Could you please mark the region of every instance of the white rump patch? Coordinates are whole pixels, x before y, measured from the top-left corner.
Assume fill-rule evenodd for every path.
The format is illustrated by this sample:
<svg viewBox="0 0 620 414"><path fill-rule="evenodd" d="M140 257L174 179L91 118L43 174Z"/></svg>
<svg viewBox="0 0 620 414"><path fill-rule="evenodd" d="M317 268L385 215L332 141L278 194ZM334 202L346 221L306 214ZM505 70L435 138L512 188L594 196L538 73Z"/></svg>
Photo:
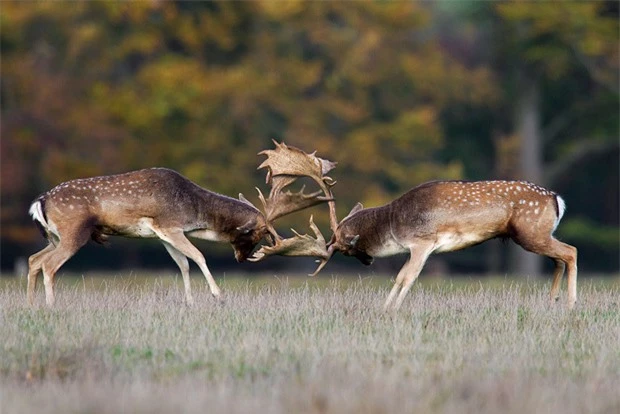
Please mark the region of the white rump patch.
<svg viewBox="0 0 620 414"><path fill-rule="evenodd" d="M45 218L40 200L36 200L30 207L29 212L33 220L38 221L43 227L49 235L54 236L47 239L55 245L56 245L58 240L60 240L60 236L57 229L56 225L51 221L48 222ZM56 241L52 238L57 238Z"/></svg>
<svg viewBox="0 0 620 414"><path fill-rule="evenodd" d="M553 230L554 232L557 227L564 214L566 209L566 205L564 200L563 200L561 196L557 195L556 194L556 198L558 209L558 216L555 222L555 224Z"/></svg>
<svg viewBox="0 0 620 414"><path fill-rule="evenodd" d="M29 214L32 218L32 219L37 221L43 225L43 227L47 229L49 226L45 218L42 210L42 206L41 202L38 200L34 202L33 202L29 210Z"/></svg>

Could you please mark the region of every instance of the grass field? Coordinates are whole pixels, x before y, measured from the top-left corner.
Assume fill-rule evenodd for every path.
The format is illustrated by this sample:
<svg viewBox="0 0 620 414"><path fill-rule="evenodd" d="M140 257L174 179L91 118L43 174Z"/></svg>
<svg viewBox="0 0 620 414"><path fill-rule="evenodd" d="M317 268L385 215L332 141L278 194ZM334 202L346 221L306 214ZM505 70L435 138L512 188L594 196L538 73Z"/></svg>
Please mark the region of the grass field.
<svg viewBox="0 0 620 414"><path fill-rule="evenodd" d="M410 293L399 313L392 315L380 311L391 284L388 278L345 279L262 278L255 280L232 277L217 281L226 293L223 305L211 299L203 279L192 278L196 305L191 309L184 306L182 283L169 275L146 278L58 277L56 308L45 309L41 282L37 294L37 306L32 309L25 305L25 280L0 277L0 413L170 413L174 412L277 413L391 413L395 412L454 413L620 413L620 279L579 279L577 309L568 312L564 304L567 289L564 284L560 303L550 307L547 297L550 283L497 279L421 280Z"/></svg>

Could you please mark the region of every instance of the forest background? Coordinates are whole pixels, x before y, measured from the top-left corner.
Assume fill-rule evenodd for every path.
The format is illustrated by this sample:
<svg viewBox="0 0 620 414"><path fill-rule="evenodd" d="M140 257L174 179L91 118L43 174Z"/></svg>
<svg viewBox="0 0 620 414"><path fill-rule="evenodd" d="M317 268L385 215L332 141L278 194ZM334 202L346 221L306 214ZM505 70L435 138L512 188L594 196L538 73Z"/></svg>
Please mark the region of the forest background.
<svg viewBox="0 0 620 414"><path fill-rule="evenodd" d="M551 188L562 195L569 207L556 235L579 249L579 268L587 273L618 273L619 261L619 2L298 2L5 2L0 3L1 91L1 270L9 273L45 243L27 214L29 204L39 194L66 180L156 166L173 168L210 190L236 197L240 191L256 202L254 186L267 190L257 153L279 140L338 162L335 191L340 219L360 200L366 207L382 205L419 183L440 179L526 179ZM427 271L460 273L474 272L536 274L547 269L537 257L494 241L457 253L435 256ZM87 247L67 264L68 269L175 267L160 244L114 238L112 248ZM312 259L274 259L259 265L234 263L229 246L197 242L216 274L223 269L248 272L277 268L304 271L313 267ZM308 211L282 220L279 227L307 231ZM327 273L338 271L367 272L357 261L340 259ZM327 232L327 208L314 208L315 222ZM403 258L376 262L375 272L400 265Z"/></svg>

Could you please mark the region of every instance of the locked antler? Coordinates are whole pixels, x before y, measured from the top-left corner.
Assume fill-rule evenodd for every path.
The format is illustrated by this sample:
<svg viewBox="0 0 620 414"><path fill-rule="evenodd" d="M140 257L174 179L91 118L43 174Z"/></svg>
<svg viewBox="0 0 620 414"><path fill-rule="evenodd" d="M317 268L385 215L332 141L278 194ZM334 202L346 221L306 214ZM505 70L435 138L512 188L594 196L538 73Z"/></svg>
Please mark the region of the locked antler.
<svg viewBox="0 0 620 414"><path fill-rule="evenodd" d="M310 217L310 227L317 238L306 235L302 235L292 229L295 235L291 238L283 239L276 233L271 223L277 218L289 213L327 201L330 209L330 226L335 233L337 225L337 220L333 195L330 189L337 183L326 174L337 166L334 162L317 157L315 152L309 154L299 149L274 141L276 149L262 151L258 155L267 155L267 159L257 168L268 168L266 180L272 187L267 200L259 190L259 196L264 207L267 222L275 239L275 244L271 246L262 246L249 260L257 262L271 255L296 256L310 256L319 258L321 263L313 275L319 272L333 254L333 249L328 248L323 235ZM298 193L282 192L283 188L289 185L302 176L308 177L317 183L321 190L312 194L304 194L303 189ZM324 196L319 196L322 190Z"/></svg>
<svg viewBox="0 0 620 414"><path fill-rule="evenodd" d="M325 196L317 199L314 205L327 200L330 206L330 223L333 228L337 225L333 195L330 188L337 183L332 178L326 175L330 171L335 168L337 163L317 157L315 152L309 154L299 149L274 140L275 150L266 150L259 152L259 155L266 155L267 159L257 168L267 168L266 183L272 186L268 205L261 193L261 199L266 209L275 209L276 201L280 194L283 188L289 185L302 176L308 177L318 184ZM277 208L286 211L286 205Z"/></svg>

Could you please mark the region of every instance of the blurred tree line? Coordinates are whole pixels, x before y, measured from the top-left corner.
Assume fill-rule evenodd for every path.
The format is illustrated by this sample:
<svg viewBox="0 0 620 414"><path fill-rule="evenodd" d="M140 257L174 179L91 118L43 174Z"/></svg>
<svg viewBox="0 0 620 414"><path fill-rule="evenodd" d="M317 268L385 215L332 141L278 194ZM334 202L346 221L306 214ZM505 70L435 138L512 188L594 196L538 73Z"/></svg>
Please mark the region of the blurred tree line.
<svg viewBox="0 0 620 414"><path fill-rule="evenodd" d="M16 256L27 256L42 239L27 215L28 205L38 194L65 180L155 166L171 167L211 190L233 196L240 192L253 196L255 185L265 189L258 151L272 147L272 137L339 162L335 172L338 215L342 218L358 200L369 206L381 205L423 181L438 179L528 179L560 192L569 209L558 231L559 237L580 248L580 268L592 271L619 271L619 162L618 2L575 3L479 2L191 2L146 1L142 2L79 2L68 5L54 2L3 2L0 10L1 38L1 230L3 267L11 266ZM502 271L512 262L495 243L445 257L454 270ZM532 275L540 265L533 255L516 255L512 263ZM305 231L307 212L282 221ZM316 209L319 226L327 229L327 209Z"/></svg>

